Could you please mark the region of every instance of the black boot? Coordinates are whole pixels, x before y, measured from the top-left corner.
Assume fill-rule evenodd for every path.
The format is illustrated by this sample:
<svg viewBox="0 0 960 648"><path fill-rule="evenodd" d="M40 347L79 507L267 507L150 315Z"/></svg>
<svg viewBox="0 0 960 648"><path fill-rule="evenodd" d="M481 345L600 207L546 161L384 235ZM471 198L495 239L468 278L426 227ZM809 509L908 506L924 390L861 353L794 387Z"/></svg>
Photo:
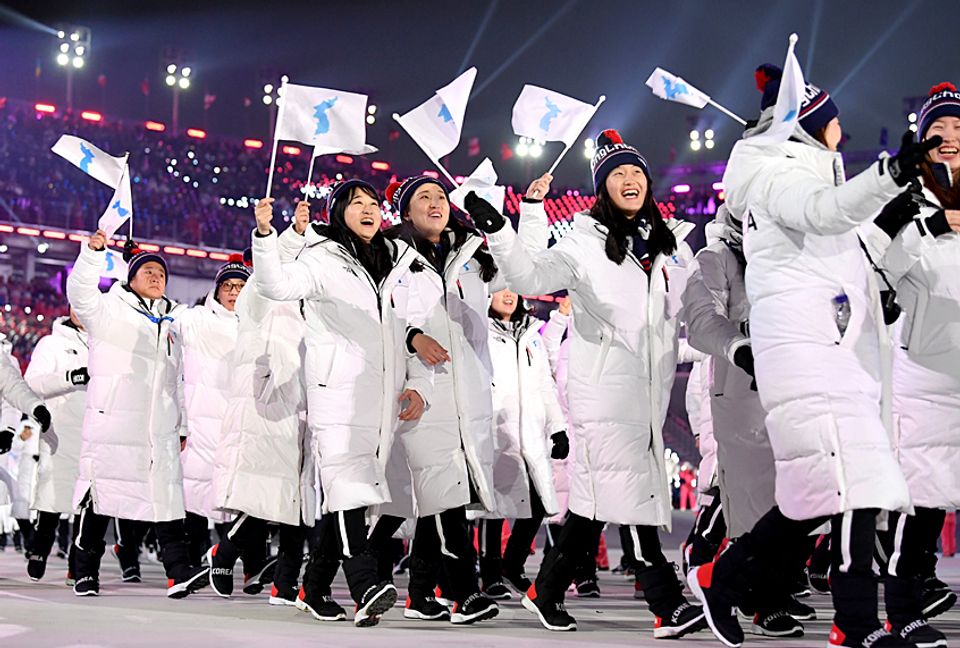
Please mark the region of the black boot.
<svg viewBox="0 0 960 648"><path fill-rule="evenodd" d="M888 624L887 629L904 639L919 647L928 648L947 646L946 635L928 624L922 613L923 603L923 584L919 578L909 578L886 576L884 590L886 611Z"/></svg>
<svg viewBox="0 0 960 648"><path fill-rule="evenodd" d="M573 631L577 628L575 619L564 609L564 597L565 591L572 581L575 568L574 561L562 553L558 548L554 547L545 558L535 581L522 598L522 603L525 608L537 615L543 626L549 630L560 631Z"/></svg>
<svg viewBox="0 0 960 648"><path fill-rule="evenodd" d="M483 586L483 592L491 598L499 600L506 600L512 598L512 594L503 581L502 572L503 568L501 559L492 557L480 557L479 561L481 581Z"/></svg>
<svg viewBox="0 0 960 648"><path fill-rule="evenodd" d="M346 619L346 612L333 600L331 586L336 574L340 567L340 561L336 559L328 559L320 558L318 552L313 554L308 562L304 571L303 580L295 605L299 610L309 612L315 619L323 621L334 621Z"/></svg>
<svg viewBox="0 0 960 648"><path fill-rule="evenodd" d="M292 553L282 552L278 554L269 603L273 605L294 605L299 591L299 576L303 558L301 550Z"/></svg>
<svg viewBox="0 0 960 648"><path fill-rule="evenodd" d="M74 589L75 596L97 596L99 592L99 569L104 548L102 544L92 550L87 550L74 546L74 563L76 567Z"/></svg>
<svg viewBox="0 0 960 648"><path fill-rule="evenodd" d="M449 620L451 611L445 606L436 601L434 588L437 582L441 567L441 562L425 560L416 556L410 556L410 576L408 588L408 595L405 606L404 617L408 619L423 620Z"/></svg>
<svg viewBox="0 0 960 648"><path fill-rule="evenodd" d="M835 612L834 623L830 633L828 645L855 648L914 648L913 644L889 633L878 621L878 583L872 574L854 574L837 571L831 575L831 588Z"/></svg>
<svg viewBox="0 0 960 648"><path fill-rule="evenodd" d="M668 563L660 566L638 568L636 575L636 581L643 592L649 608L655 616L654 638L678 638L705 628L706 624L701 606L689 604L683 595L683 587L677 576L672 564Z"/></svg>

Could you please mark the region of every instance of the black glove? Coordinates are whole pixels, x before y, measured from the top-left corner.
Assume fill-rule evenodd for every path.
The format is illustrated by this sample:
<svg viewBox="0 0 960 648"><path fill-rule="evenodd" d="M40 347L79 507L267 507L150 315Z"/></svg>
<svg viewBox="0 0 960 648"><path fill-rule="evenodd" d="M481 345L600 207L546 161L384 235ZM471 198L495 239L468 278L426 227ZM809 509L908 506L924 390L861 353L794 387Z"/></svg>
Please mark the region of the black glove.
<svg viewBox="0 0 960 648"><path fill-rule="evenodd" d="M887 326L892 325L899 317L902 311L896 300L897 294L895 290L892 289L888 290L880 290L881 303L884 322Z"/></svg>
<svg viewBox="0 0 960 648"><path fill-rule="evenodd" d="M570 449L569 440L565 431L560 431L551 435L551 438L553 445L551 452L551 458L559 460L565 459L568 457Z"/></svg>
<svg viewBox="0 0 960 648"><path fill-rule="evenodd" d="M0 431L0 455L8 453L11 449L13 440L15 434L13 430L9 428Z"/></svg>
<svg viewBox="0 0 960 648"><path fill-rule="evenodd" d="M750 344L739 347L736 351L735 350L733 359L736 366L740 368L751 377L755 377L754 364L754 360Z"/></svg>
<svg viewBox="0 0 960 648"><path fill-rule="evenodd" d="M878 216L874 219L874 223L893 240L903 227L911 222L920 212L920 207L914 199L913 190L907 190L896 197L884 206Z"/></svg>
<svg viewBox="0 0 960 648"><path fill-rule="evenodd" d="M34 410L32 414L33 418L39 422L41 426L41 432L46 432L50 427L52 419L49 410L43 405L39 405Z"/></svg>
<svg viewBox="0 0 960 648"><path fill-rule="evenodd" d="M953 231L947 219L944 209L939 209L932 215L924 219L925 224L927 229L935 238L949 233Z"/></svg>
<svg viewBox="0 0 960 648"><path fill-rule="evenodd" d="M478 196L474 191L470 191L465 198L464 205L468 213L473 220L478 229L485 233L494 233L499 231L507 221L504 218L489 202Z"/></svg>
<svg viewBox="0 0 960 648"><path fill-rule="evenodd" d="M70 384L77 386L86 385L90 379L86 366L67 372L67 379Z"/></svg>
<svg viewBox="0 0 960 648"><path fill-rule="evenodd" d="M903 135L900 149L896 155L888 161L888 167L891 177L898 186L904 187L913 179L920 176L920 164L925 158L929 151L941 145L943 140L940 136L935 136L919 143L914 141L914 133L908 129Z"/></svg>
<svg viewBox="0 0 960 648"><path fill-rule="evenodd" d="M39 463L40 459L40 455L36 454L38 455L32 455L33 460L38 463Z"/></svg>

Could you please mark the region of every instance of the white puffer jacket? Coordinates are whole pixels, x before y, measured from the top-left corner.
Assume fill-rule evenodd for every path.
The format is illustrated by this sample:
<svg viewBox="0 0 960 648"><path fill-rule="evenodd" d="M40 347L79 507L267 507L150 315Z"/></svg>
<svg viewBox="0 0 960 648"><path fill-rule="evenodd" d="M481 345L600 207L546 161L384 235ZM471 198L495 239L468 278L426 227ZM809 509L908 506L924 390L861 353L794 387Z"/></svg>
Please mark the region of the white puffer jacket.
<svg viewBox="0 0 960 648"><path fill-rule="evenodd" d="M544 344L538 331L540 320L526 315L522 321L506 324L497 320L490 320L490 351L493 367L492 391L495 459L493 481L497 507L491 517L508 518L528 518L532 515L530 487L532 483L548 517L559 511L551 469L552 434L566 430L567 424L558 400L556 386L551 374Z"/></svg>
<svg viewBox="0 0 960 648"><path fill-rule="evenodd" d="M687 338L680 338L678 349L678 364L692 363L688 378L684 400L691 431L696 440L701 459L697 471L697 491L702 505L709 501L703 498L710 489L716 485L717 461L717 446L714 438L713 421L710 403L710 386L713 363L709 356L692 347Z"/></svg>
<svg viewBox="0 0 960 648"><path fill-rule="evenodd" d="M742 346L749 346L749 338L745 335L750 317L750 306L746 296L743 263L727 242L739 236L725 216L725 206L718 215L716 222L708 225L708 233L720 225L719 238L697 253L684 295L685 316L690 344L711 356L712 372L709 388L713 435L716 447L720 495L729 537L735 538L752 529L757 520L775 505L775 462L765 425L766 413L761 404L758 392L751 389L752 378L733 363L733 353Z"/></svg>
<svg viewBox="0 0 960 648"><path fill-rule="evenodd" d="M253 235L253 249L258 288L268 298L286 301L301 300L306 326L305 377L308 421L317 449L325 513L382 504L391 500L385 472L401 405L397 399L405 388L417 391L429 405L432 401L432 370L405 349L407 325L422 327L426 314L438 303L441 289L417 253L403 242L389 242L394 266L378 286L363 266L344 247L327 237L305 248L295 261L282 265L277 249L277 237L274 231L268 237Z"/></svg>
<svg viewBox="0 0 960 648"><path fill-rule="evenodd" d="M32 413L35 407L43 402L29 387L22 376L19 363L12 353L12 344L7 340L5 335L0 334L0 394L2 398L0 418L0 429L11 429L15 434L11 452L5 459L16 482L10 493L11 499L11 515L18 519L27 519L30 515L30 504L37 477L37 462L32 458L39 454L39 443L40 427L33 421L26 423L32 428L33 436L25 442L21 438L24 422L21 421L21 412Z"/></svg>
<svg viewBox="0 0 960 648"><path fill-rule="evenodd" d="M876 282L859 245L856 228L901 191L890 177L883 162L874 165L849 182L845 182L841 155L827 149L797 128L796 136L804 140L763 147L751 143L749 136L735 145L723 179L731 212L743 215L747 295L751 306L750 327L760 399L768 414L766 422L776 462L776 501L787 518L806 519L858 509L905 510L911 505L905 481L893 453L881 403L883 372L883 325ZM833 299L840 294L848 295L851 315L845 334L840 333Z"/></svg>
<svg viewBox="0 0 960 648"><path fill-rule="evenodd" d="M489 348L487 312L490 292L497 289L481 280L479 263L472 257L482 243L481 237L470 234L462 246L449 252L441 275L428 264L426 271L444 290L443 302L437 302L421 328L449 352L452 361L434 367L433 402L420 420L402 425L396 432L395 449L406 459L409 475L396 467L401 455L394 459L390 472L390 488L394 496L391 503L380 508L380 512L401 517L423 517L471 504L471 486L479 501L473 508L492 512L496 507L493 484L494 456L491 385L492 371Z"/></svg>
<svg viewBox="0 0 960 648"><path fill-rule="evenodd" d="M222 435L222 424L226 413L231 379L235 369L232 356L237 345L238 316L219 303L212 292L206 297L203 305L190 308L180 315L178 322L183 346L184 403L187 417L187 438L181 457L183 469L184 496L185 510L221 523L230 519L222 511L218 512L212 485L215 457Z"/></svg>
<svg viewBox="0 0 960 648"><path fill-rule="evenodd" d="M924 188L924 203L917 219L903 229L893 242L875 226L868 229L889 244L880 264L896 288L903 312L894 329L893 407L895 427L894 446L902 469L907 480L914 505L949 510L960 508L960 402L960 287L956 284L960 271L960 234L953 232L934 237L923 222L941 207L931 190Z"/></svg>
<svg viewBox="0 0 960 648"><path fill-rule="evenodd" d="M61 317L54 321L51 333L38 341L25 374L25 380L34 391L44 399L52 418L51 429L41 437L38 478L31 505L34 510L57 513L74 513L73 494L78 475L82 428L86 397L86 385L73 385L69 379L69 372L88 366L88 334L71 323L69 317Z"/></svg>
<svg viewBox="0 0 960 648"><path fill-rule="evenodd" d="M213 482L214 498L219 508L293 526L303 522L312 527L317 516L316 469L315 450L305 416L306 403L303 385L304 321L298 302L274 302L264 297L255 271L238 297L235 311L239 319L236 349L229 359L232 368L228 400L222 426L221 440L216 452ZM290 227L277 238L281 261L291 262L301 250L305 240Z"/></svg>
<svg viewBox="0 0 960 648"><path fill-rule="evenodd" d="M184 518L182 473L180 459L180 433L186 422L181 415L181 341L175 321L186 309L166 298L147 303L118 281L105 295L98 288L105 251L94 251L84 243L67 284L67 297L79 321L88 330L90 381L88 385L78 475L73 504L77 507L89 490L95 512L104 516L156 522Z"/></svg>
<svg viewBox="0 0 960 648"><path fill-rule="evenodd" d="M605 252L606 229L584 212L575 216L574 229L551 248L533 255L523 246L513 229L507 226L488 236L490 247L510 289L524 294L544 294L566 289L571 293L575 325L571 330L570 362L567 393L576 450L569 503L570 511L586 518L626 525L671 525L671 508L661 432L676 371L678 315L689 248L682 242L694 225L667 220L682 249L673 257L658 255L648 276L631 252L620 266L609 260ZM542 213L542 203L534 207Z"/></svg>

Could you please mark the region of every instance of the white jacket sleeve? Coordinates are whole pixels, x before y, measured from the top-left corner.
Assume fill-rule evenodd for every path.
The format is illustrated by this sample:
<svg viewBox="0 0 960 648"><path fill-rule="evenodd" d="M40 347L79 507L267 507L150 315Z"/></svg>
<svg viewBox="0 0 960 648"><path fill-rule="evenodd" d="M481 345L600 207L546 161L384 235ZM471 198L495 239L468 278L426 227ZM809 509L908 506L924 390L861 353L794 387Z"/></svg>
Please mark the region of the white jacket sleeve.
<svg viewBox="0 0 960 648"><path fill-rule="evenodd" d="M851 230L872 217L888 202L904 190L896 185L886 168L887 161L880 161L847 182L838 186L831 185L818 176L814 169L794 164L787 166L780 164L771 164L757 181L766 189L759 201L766 206L768 215L786 227L804 232L821 235L837 235Z"/></svg>
<svg viewBox="0 0 960 648"><path fill-rule="evenodd" d="M889 245L878 265L887 272L889 281L895 285L924 255L927 250L935 246L936 237L932 235L920 219L915 219L912 223L906 226Z"/></svg>
<svg viewBox="0 0 960 648"><path fill-rule="evenodd" d="M540 362L540 370L541 392L544 404L546 417L546 432L548 437L554 433L567 430L568 425L558 398L557 387L549 368L548 363Z"/></svg>
<svg viewBox="0 0 960 648"><path fill-rule="evenodd" d="M554 309L550 314L547 322L542 331L541 335L549 364L552 373L556 373L559 356L564 333L567 329L570 321L570 315L565 315Z"/></svg>
<svg viewBox="0 0 960 648"><path fill-rule="evenodd" d="M518 230L518 237L521 243L532 255L548 249L550 236L548 220L543 202L525 202L521 200L519 209Z"/></svg>
<svg viewBox="0 0 960 648"><path fill-rule="evenodd" d="M697 256L683 296L688 340L693 348L713 356L724 358L732 362L734 353L739 347L749 344L749 339L741 333L737 324L728 318L729 281L720 256L708 249L704 249Z"/></svg>
<svg viewBox="0 0 960 648"><path fill-rule="evenodd" d="M35 408L43 403L42 399L29 387L22 376L16 359L11 354L5 354L4 358L0 360L0 392L5 402L20 412L32 415ZM13 418L14 414L7 414L3 422L8 425ZM14 421L15 426L18 421Z"/></svg>
<svg viewBox="0 0 960 648"><path fill-rule="evenodd" d="M24 376L25 380L30 388L41 398L48 399L66 394L82 388L71 383L68 378L68 373L73 369L80 369L79 365L63 371L57 370L56 355L58 351L57 344L49 335L40 339L34 350Z"/></svg>
<svg viewBox="0 0 960 648"><path fill-rule="evenodd" d="M408 310L406 320L407 326L419 328L425 326L430 312L439 305L442 295L442 288L439 282L433 280L432 275L425 272L411 274L410 291L408 299ZM404 387L418 392L427 404L431 402L433 391L434 368L421 361L417 353L410 353L405 342L403 352L406 358L407 372L407 379Z"/></svg>
<svg viewBox="0 0 960 648"><path fill-rule="evenodd" d="M288 263L296 259L305 246L316 240L316 235L308 239L308 235L313 234L314 230L312 226L308 224L304 234L298 234L292 224L278 235L277 244L280 257L282 263Z"/></svg>
<svg viewBox="0 0 960 648"><path fill-rule="evenodd" d="M252 236L252 249L259 287L263 295L276 301L296 301L316 295L321 292L320 285L310 266L300 259L285 264L281 262L276 231L272 229L268 236L259 237L254 229Z"/></svg>
<svg viewBox="0 0 960 648"><path fill-rule="evenodd" d="M579 283L579 268L570 252L575 242L568 236L550 248L533 255L523 246L514 230L507 223L497 232L488 235L488 244L499 268L511 290L530 295L552 293L559 290L572 288Z"/></svg>
<svg viewBox="0 0 960 648"><path fill-rule="evenodd" d="M108 316L108 307L99 288L100 274L106 250L94 251L85 243L81 243L80 248L80 253L67 281L66 292L69 303L82 325L89 331L91 335L95 335L101 324Z"/></svg>

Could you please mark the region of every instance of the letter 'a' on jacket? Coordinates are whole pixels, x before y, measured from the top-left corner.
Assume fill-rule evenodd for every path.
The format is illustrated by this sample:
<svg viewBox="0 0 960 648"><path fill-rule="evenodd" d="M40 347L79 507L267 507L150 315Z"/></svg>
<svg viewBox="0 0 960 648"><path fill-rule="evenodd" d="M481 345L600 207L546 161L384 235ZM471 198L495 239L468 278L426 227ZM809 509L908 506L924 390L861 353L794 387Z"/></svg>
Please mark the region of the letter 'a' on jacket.
<svg viewBox="0 0 960 648"><path fill-rule="evenodd" d="M608 259L604 248L607 230L585 212L575 216L573 230L552 247L533 254L509 226L488 236L489 246L510 289L523 294L545 294L567 288L572 298L574 321L571 334L567 395L575 454L568 510L585 517L619 524L670 526L671 504L665 465L662 430L676 369L678 319L687 263L692 256L683 241L694 225L672 219L667 222L681 246L674 256L657 255L648 276L631 252L620 266ZM545 223L543 204L524 203L521 224L528 215Z"/></svg>
<svg viewBox="0 0 960 648"><path fill-rule="evenodd" d="M394 265L383 281L377 285L363 266L340 244L323 236L305 248L294 262L281 264L275 231L265 237L253 235L254 272L259 290L268 298L283 301L301 300L306 325L304 370L308 423L316 445L325 513L383 504L392 497L384 474L402 405L397 399L406 388L416 391L430 407L432 403L432 369L408 352L405 342L408 325L421 328L427 312L440 300L440 286L425 270L418 254L404 243L387 241Z"/></svg>
<svg viewBox="0 0 960 648"><path fill-rule="evenodd" d="M103 294L98 288L105 251L94 251L84 244L67 283L67 297L78 319L88 332L89 354L86 408L83 422L78 481L73 495L76 507L89 490L95 512L105 516L157 522L185 517L180 453L180 434L187 421L181 414L182 343L176 321L186 308L165 298L150 302L140 298L119 281Z"/></svg>
<svg viewBox="0 0 960 648"><path fill-rule="evenodd" d="M221 440L221 427L226 413L231 377L235 369L232 356L237 346L238 314L228 310L215 299L214 290L206 296L203 304L189 308L180 315L178 323L183 349L184 404L187 421L187 437L181 456L183 472L185 510L221 523L231 518L217 509L212 484L216 452Z"/></svg>
<svg viewBox="0 0 960 648"><path fill-rule="evenodd" d="M866 224L861 233L872 240L882 269L896 290L903 313L893 327L894 356L893 375L894 448L915 506L952 510L960 507L960 450L960 301L960 234L952 232L935 236L924 224L941 206L933 192L924 186L919 215L892 240L872 223Z"/></svg>
<svg viewBox="0 0 960 648"><path fill-rule="evenodd" d="M216 450L213 477L213 494L217 507L227 512L243 513L269 521L296 526L302 521L311 527L317 517L316 460L311 434L303 414L306 404L303 382L302 358L304 354L306 325L298 302L276 302L265 297L255 268L237 300L235 308L239 320L236 347L230 358L231 375L220 443ZM307 242L305 236L297 235L291 226L277 238L280 261L291 262Z"/></svg>
<svg viewBox="0 0 960 648"><path fill-rule="evenodd" d="M40 436L38 474L30 506L33 510L55 513L74 513L73 494L78 475L82 425L84 417L87 385L73 385L69 378L69 372L88 365L88 344L87 333L70 323L69 317L64 316L54 320L51 333L38 341L24 376L27 383L44 401L51 414L52 422L50 430Z"/></svg>
<svg viewBox="0 0 960 648"><path fill-rule="evenodd" d="M808 519L858 509L907 510L910 506L909 492L891 447L889 409L888 343L884 331L877 284L858 240L857 227L901 191L880 162L846 182L841 157L797 129L797 140L771 146L754 145L749 135L734 146L724 177L728 207L743 220L747 296L751 305L750 328L758 388L776 464L776 500L784 515L793 519ZM840 294L847 295L851 316L844 333L840 332L834 300Z"/></svg>
<svg viewBox="0 0 960 648"><path fill-rule="evenodd" d="M530 485L532 483L548 517L560 512L554 487L551 464L552 434L566 430L567 426L558 398L544 343L538 331L540 320L529 315L519 322L506 324L498 320L490 319L490 352L493 368L492 394L493 398L494 461L493 482L497 508L491 515L498 518L528 518L532 515Z"/></svg>

